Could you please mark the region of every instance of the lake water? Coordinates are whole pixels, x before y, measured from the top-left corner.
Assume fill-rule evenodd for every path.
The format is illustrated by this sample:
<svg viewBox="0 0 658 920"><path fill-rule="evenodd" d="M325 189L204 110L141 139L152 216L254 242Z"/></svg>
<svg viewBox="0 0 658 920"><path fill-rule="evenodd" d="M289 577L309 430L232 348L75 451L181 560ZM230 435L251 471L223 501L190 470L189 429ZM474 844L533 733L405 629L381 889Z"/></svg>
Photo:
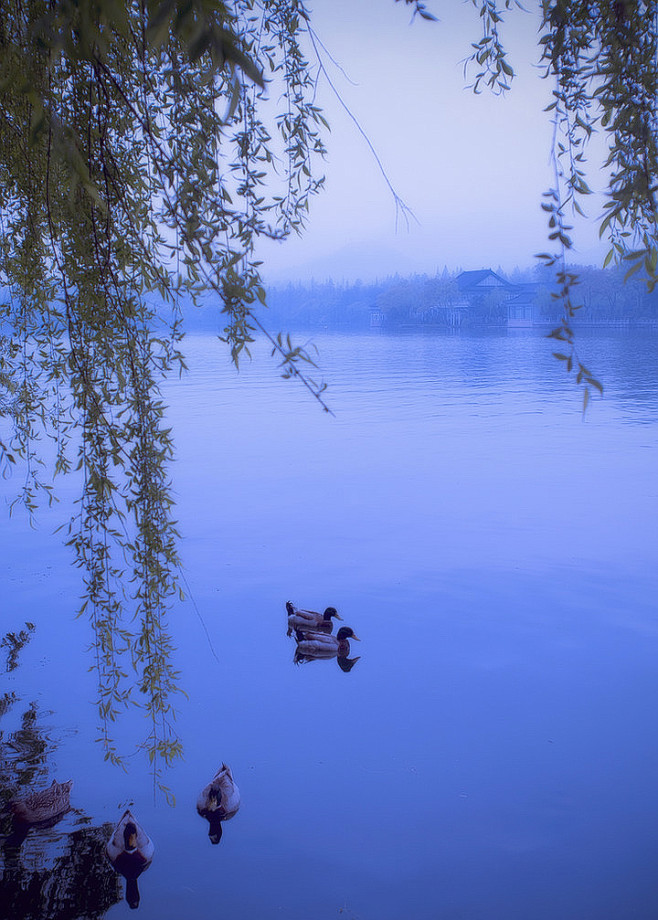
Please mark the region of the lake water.
<svg viewBox="0 0 658 920"><path fill-rule="evenodd" d="M5 685L17 697L2 718L3 782L31 763L37 785L73 778L72 811L52 829L32 831L20 847L2 844L2 917L34 917L26 886L48 869L70 880L41 917L122 917L130 911L101 857L103 836L129 803L155 842L155 859L140 881L143 920L220 917L230 920L550 920L654 920L658 913L658 568L658 334L617 331L581 337L582 359L604 380L606 392L581 419L580 398L540 334L316 336L334 418L327 415L294 383L281 381L265 356L236 375L212 336L187 340L190 374L166 389L178 449L174 473L188 597L170 616L184 690L178 724L186 755L166 776L177 805L154 798L145 755L133 755L125 772L104 762L97 735L89 625L75 616L80 577L52 529L66 517L67 504L41 513L36 531L20 517L5 521L2 560L3 634L33 620L37 627ZM351 648L361 658L347 674L332 660L293 664L294 640L286 637L285 600L318 610L333 604L362 640ZM210 846L206 823L195 814L196 796L223 760L231 765L243 802L218 846ZM128 715L115 728L116 743L127 750L145 728L142 715ZM1 484L8 497L18 483Z"/></svg>

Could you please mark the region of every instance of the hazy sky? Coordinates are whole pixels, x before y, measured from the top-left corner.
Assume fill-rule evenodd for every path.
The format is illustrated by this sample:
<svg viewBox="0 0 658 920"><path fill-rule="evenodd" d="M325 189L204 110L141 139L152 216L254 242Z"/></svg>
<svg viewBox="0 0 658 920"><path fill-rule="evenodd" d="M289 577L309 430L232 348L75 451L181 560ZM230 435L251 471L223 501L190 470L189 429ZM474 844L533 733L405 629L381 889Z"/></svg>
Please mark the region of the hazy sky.
<svg viewBox="0 0 658 920"><path fill-rule="evenodd" d="M551 84L539 77L536 15L517 10L508 16L503 33L517 75L510 93L501 99L485 91L477 97L466 86L462 63L481 30L478 12L468 0L426 0L427 8L441 18L440 22L411 21L410 7L392 0L311 0L313 28L352 81L330 64L332 79L373 144L395 189L418 218L407 230L403 221L397 224L394 204L377 164L362 137L323 80L319 100L331 124L325 168L326 190L313 202L309 225L303 238L265 246L266 277L274 281L315 278L369 278L393 273L434 272L439 269L530 266L535 253L547 250L545 214L540 209L541 194L552 184L549 157L552 124L543 109L550 99ZM594 222L578 231L574 260L594 264L602 258ZM595 218L602 204L594 200L589 211Z"/></svg>

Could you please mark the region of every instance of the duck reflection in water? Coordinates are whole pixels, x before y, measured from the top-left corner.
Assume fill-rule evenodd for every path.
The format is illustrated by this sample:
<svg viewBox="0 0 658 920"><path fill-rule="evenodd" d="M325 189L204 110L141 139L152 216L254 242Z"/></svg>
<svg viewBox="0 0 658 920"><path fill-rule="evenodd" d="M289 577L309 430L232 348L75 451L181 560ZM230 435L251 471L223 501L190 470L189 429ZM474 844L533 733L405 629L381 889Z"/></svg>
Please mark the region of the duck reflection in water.
<svg viewBox="0 0 658 920"><path fill-rule="evenodd" d="M218 844L222 836L222 822L227 821L235 815L240 806L240 797L239 790L234 781L231 770L226 764L224 762L211 781L201 792L198 798L196 807L199 815L207 819L209 823L208 835L212 844Z"/></svg>
<svg viewBox="0 0 658 920"><path fill-rule="evenodd" d="M131 909L138 908L140 901L140 897L137 883L137 879L151 864L154 852L154 847L153 843L144 830L137 822L129 809L127 808L115 829L107 845L107 854L115 870L126 878L126 900Z"/></svg>
<svg viewBox="0 0 658 920"><path fill-rule="evenodd" d="M342 620L335 607L327 607L323 613L297 607L289 601L285 603L288 616L288 626L287 635L291 636L293 632L298 629L305 630L311 630L315 632L331 633L333 628L332 618Z"/></svg>
<svg viewBox="0 0 658 920"><path fill-rule="evenodd" d="M335 637L324 633L298 629L294 630L297 646L294 658L295 663L301 663L307 661L332 658L336 658L339 666L344 672L349 672L361 657L349 658L350 650L350 640L361 641L350 627L341 627Z"/></svg>
<svg viewBox="0 0 658 920"><path fill-rule="evenodd" d="M13 833L10 839L13 846L20 846L32 827L52 827L71 809L70 800L70 792L73 784L71 780L61 783L53 780L51 786L14 799L9 804L13 822Z"/></svg>

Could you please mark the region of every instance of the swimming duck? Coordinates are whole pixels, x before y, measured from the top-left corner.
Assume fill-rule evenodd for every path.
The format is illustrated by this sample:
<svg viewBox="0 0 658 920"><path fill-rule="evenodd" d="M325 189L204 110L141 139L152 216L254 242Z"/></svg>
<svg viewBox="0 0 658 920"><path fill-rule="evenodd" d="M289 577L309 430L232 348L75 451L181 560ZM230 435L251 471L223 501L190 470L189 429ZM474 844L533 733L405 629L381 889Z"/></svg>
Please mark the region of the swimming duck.
<svg viewBox="0 0 658 920"><path fill-rule="evenodd" d="M239 790L233 779L231 769L223 762L212 780L201 792L198 798L196 807L199 815L207 819L209 823L209 837L212 844L218 844L222 836L222 822L228 820L234 816L240 807L240 797Z"/></svg>
<svg viewBox="0 0 658 920"><path fill-rule="evenodd" d="M21 798L14 799L9 805L15 822L26 825L36 825L55 822L70 810L70 791L73 784L72 780L60 784L54 779L51 786L43 790L36 791Z"/></svg>
<svg viewBox="0 0 658 920"><path fill-rule="evenodd" d="M323 633L308 631L297 629L295 633L297 642L297 651L300 655L315 658L323 658L338 657L342 659L346 658L349 654L350 649L349 640L361 641L354 633L351 627L341 627L335 636L328 635Z"/></svg>
<svg viewBox="0 0 658 920"><path fill-rule="evenodd" d="M297 629L331 633L333 626L332 617L341 621L342 619L334 607L327 607L323 613L295 607L289 600L286 604L286 608L288 615L288 628L287 635L291 636L293 631Z"/></svg>
<svg viewBox="0 0 658 920"><path fill-rule="evenodd" d="M107 854L115 870L126 878L126 901L132 909L137 908L140 900L137 879L151 864L154 853L154 847L153 843L144 830L137 822L128 808L117 825L106 847Z"/></svg>

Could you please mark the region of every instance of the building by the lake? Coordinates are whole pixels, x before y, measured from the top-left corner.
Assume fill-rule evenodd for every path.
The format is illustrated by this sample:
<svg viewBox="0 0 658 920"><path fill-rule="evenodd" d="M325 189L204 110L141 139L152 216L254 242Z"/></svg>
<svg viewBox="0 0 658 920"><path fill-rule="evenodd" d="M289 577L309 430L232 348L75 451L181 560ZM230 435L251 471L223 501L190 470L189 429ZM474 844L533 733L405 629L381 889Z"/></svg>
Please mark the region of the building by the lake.
<svg viewBox="0 0 658 920"><path fill-rule="evenodd" d="M461 272L456 279L457 288L461 297L464 316L472 323L488 323L506 325L512 328L524 328L546 323L547 319L542 313L539 294L541 286L535 283L514 283L505 279L490 269Z"/></svg>

